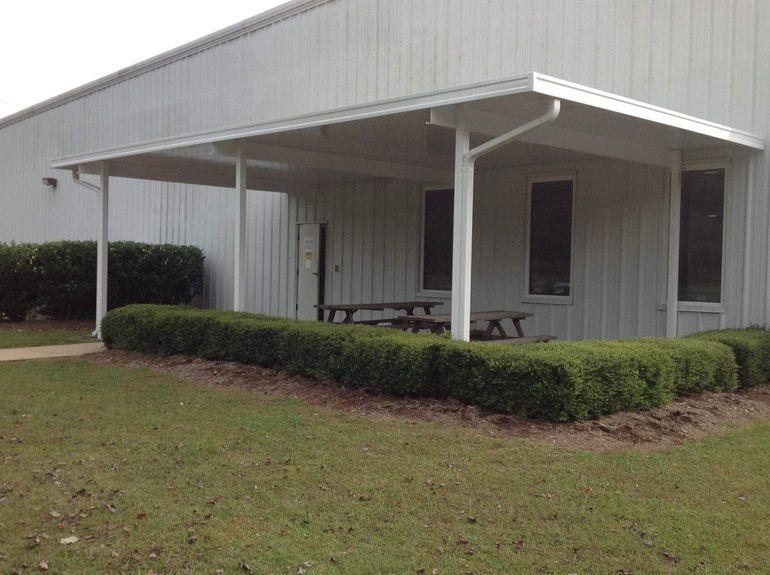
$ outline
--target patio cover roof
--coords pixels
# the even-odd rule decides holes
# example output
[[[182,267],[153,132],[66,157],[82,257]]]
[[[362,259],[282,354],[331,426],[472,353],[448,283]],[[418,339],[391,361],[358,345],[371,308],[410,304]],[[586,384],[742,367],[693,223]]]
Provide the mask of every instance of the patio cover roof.
[[[558,120],[523,135],[515,141],[479,160],[478,168],[539,163],[598,155],[670,168],[672,150],[684,151],[685,156],[707,156],[732,157],[764,149],[764,139],[751,133],[534,72],[511,78],[271,121],[214,130],[59,158],[52,161],[53,168],[78,170],[82,173],[99,173],[99,163],[108,161],[111,176],[233,187],[235,174],[236,142],[243,147],[247,158],[247,188],[293,192],[316,188],[318,184],[381,177],[393,177],[429,183],[453,183],[454,174],[455,111],[461,104],[474,146],[511,129],[540,114],[554,97],[562,102]]]

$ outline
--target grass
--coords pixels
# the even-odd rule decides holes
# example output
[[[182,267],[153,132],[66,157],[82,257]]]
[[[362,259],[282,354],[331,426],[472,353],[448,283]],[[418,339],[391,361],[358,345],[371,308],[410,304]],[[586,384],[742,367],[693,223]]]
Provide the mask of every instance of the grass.
[[[770,466],[770,422],[667,451],[595,454],[557,449],[523,440],[497,439],[463,427],[362,418],[256,392],[210,387],[140,370],[73,361],[0,363],[0,573],[25,564],[33,571],[44,560],[52,572],[211,573],[215,571],[294,574],[435,573],[770,573],[770,491],[766,474]],[[79,542],[62,546],[60,538],[77,535]]]
[[[91,332],[87,329],[31,329],[20,322],[20,324],[10,324],[0,326],[0,348],[14,348],[77,343],[82,343],[82,338],[90,336]]]

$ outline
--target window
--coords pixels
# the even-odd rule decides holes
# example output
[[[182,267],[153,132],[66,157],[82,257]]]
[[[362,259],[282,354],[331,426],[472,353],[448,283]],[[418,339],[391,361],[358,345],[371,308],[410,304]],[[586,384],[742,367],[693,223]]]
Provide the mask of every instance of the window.
[[[453,222],[453,211],[454,193],[450,188],[441,190],[426,190],[424,194],[423,227],[423,238],[422,289],[434,291],[450,291],[452,280]]]
[[[685,302],[706,302],[717,303],[721,302],[722,259],[724,208],[725,168],[683,171],[682,178],[680,239],[679,278],[679,300]]]
[[[570,301],[571,289],[572,223],[574,178],[568,177],[530,180],[529,187],[528,251],[528,261],[526,270],[527,294],[533,298],[543,297],[551,301]]]

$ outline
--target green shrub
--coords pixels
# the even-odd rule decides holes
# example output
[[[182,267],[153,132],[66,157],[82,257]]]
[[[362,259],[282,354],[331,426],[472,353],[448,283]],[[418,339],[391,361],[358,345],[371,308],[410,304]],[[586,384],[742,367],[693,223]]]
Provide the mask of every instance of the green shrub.
[[[40,244],[0,244],[0,313],[13,321],[21,320],[33,310],[54,318],[93,318],[96,294],[96,243],[92,241],[59,241]],[[129,242],[111,242],[109,246],[108,275],[108,303],[111,308],[120,307],[133,303],[186,304],[203,291],[203,254],[199,248],[192,246],[157,245]]]
[[[452,397],[500,412],[554,420],[586,419],[621,410],[644,409],[668,402],[677,395],[703,390],[734,389],[737,368],[730,348],[713,341],[644,339],[615,342],[600,341],[536,344],[513,347],[455,341],[431,335],[418,335],[368,326],[295,321],[248,314],[167,306],[134,305],[109,312],[101,324],[104,341],[109,347],[165,354],[188,354],[210,359],[231,360],[281,369],[321,379],[330,378],[345,386],[404,395]]]
[[[764,329],[756,327],[741,329],[730,329],[709,331],[691,335],[687,339],[715,341],[724,344],[732,349],[738,368],[738,379],[740,387],[744,388],[766,383],[770,380],[770,332]]]
[[[11,321],[21,321],[27,316],[28,312],[35,305],[35,294],[31,288],[34,284],[34,279],[30,262],[30,250],[27,245],[5,244],[0,243],[0,320],[4,316]]]

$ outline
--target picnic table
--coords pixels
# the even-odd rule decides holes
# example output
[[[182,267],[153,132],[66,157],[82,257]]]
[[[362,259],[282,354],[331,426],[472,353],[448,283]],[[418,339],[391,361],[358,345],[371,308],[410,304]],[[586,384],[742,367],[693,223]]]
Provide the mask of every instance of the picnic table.
[[[361,310],[372,311],[384,311],[388,310],[403,311],[410,317],[425,317],[423,316],[414,314],[415,309],[422,308],[425,315],[430,315],[433,307],[443,305],[444,302],[432,301],[403,301],[401,302],[371,303],[359,304],[324,304],[316,306],[319,310],[328,311],[328,316],[326,321],[330,324],[334,322],[337,312],[344,312],[345,316],[341,323],[358,323],[369,324],[392,323],[395,319],[389,318],[374,320],[354,321],[354,317],[355,313]]]
[[[496,310],[492,311],[472,312],[470,316],[471,322],[480,321],[488,322],[485,331],[473,333],[481,340],[502,339],[526,339],[521,325],[521,321],[534,315],[532,313],[516,311]],[[451,318],[450,314],[420,315],[408,314],[399,318],[407,328],[416,333],[423,329],[429,329],[434,333],[442,333],[450,326]],[[501,322],[507,319],[511,319],[517,334],[516,338],[510,338],[503,327]],[[495,337],[494,331],[498,331]]]

